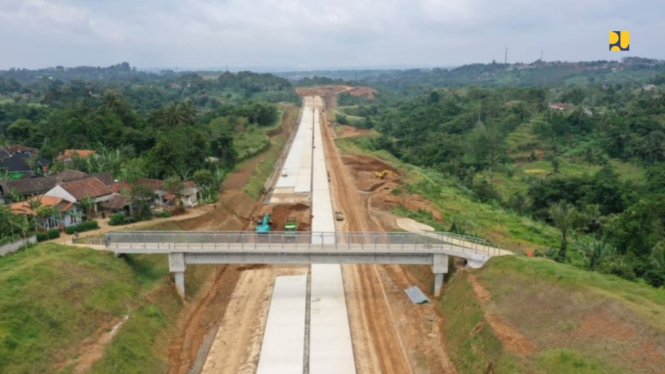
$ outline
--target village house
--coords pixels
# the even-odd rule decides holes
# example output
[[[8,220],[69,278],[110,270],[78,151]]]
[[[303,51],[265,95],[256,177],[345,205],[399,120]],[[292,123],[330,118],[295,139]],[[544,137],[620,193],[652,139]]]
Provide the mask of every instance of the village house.
[[[162,207],[168,205],[174,205],[176,196],[168,192],[164,187],[164,181],[154,179],[142,178],[137,180],[135,184],[147,187],[155,194],[155,198],[153,205],[157,207]],[[193,181],[183,182],[183,187],[180,193],[182,205],[192,207],[198,204],[198,189]],[[119,182],[108,187],[115,193],[120,193],[129,194],[132,188],[132,185],[124,182]]]
[[[114,193],[102,182],[96,178],[88,178],[84,179],[65,183],[55,186],[44,195],[60,198],[78,205],[81,206],[81,200],[88,198],[92,198],[94,203],[93,206],[93,210],[95,213],[99,211],[100,205],[98,204],[112,199]]]
[[[76,207],[73,203],[60,198],[42,195],[37,195],[28,200],[9,205],[14,214],[35,216],[40,225],[46,230],[75,225],[81,222],[82,213],[80,209]],[[43,217],[39,217],[40,206],[50,207],[51,212]]]

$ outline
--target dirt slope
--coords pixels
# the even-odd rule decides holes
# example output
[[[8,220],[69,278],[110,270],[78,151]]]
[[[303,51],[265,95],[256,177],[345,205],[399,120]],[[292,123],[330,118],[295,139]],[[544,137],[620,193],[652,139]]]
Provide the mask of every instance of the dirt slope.
[[[469,373],[487,372],[488,368],[496,372],[535,373],[662,373],[662,364],[665,360],[665,295],[659,290],[613,277],[589,272],[548,260],[516,256],[494,258],[482,269],[460,272],[454,278],[439,305],[445,319],[443,326],[454,363]]]

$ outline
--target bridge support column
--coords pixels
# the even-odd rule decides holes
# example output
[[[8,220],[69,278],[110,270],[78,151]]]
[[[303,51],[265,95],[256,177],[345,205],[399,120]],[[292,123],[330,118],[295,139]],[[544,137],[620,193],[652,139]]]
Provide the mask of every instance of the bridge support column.
[[[186,265],[184,257],[184,253],[171,253],[168,255],[169,259],[169,268],[170,272],[174,273],[175,283],[178,294],[184,299],[185,297],[185,289],[184,274],[186,267]]]
[[[444,279],[444,275],[448,272],[448,255],[438,254],[434,254],[433,259],[432,270],[434,274],[434,293],[437,298],[440,294]]]

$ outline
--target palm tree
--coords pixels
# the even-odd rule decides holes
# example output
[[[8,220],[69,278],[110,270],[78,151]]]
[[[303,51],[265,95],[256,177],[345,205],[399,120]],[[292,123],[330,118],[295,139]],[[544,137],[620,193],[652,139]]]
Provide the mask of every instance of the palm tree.
[[[160,113],[161,119],[166,126],[170,128],[175,128],[177,125],[182,124],[192,125],[196,116],[196,109],[191,101],[186,101],[182,102],[174,102],[163,108]]]
[[[119,93],[113,90],[107,90],[103,93],[102,100],[102,105],[99,109],[103,112],[108,113],[120,114],[124,112],[127,108],[128,104],[124,101]]]
[[[589,270],[596,270],[600,264],[615,253],[614,248],[610,245],[602,240],[598,240],[593,238],[580,246],[584,254],[587,259],[587,266]]]
[[[574,220],[576,210],[573,205],[563,200],[555,204],[552,204],[549,209],[549,214],[554,224],[561,232],[561,246],[557,257],[557,261],[564,262],[566,258],[568,236],[568,232],[571,228]]]

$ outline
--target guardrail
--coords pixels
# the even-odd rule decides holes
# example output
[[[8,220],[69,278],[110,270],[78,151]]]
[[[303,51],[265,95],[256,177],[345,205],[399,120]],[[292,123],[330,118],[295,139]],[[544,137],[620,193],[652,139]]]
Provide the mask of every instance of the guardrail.
[[[500,254],[501,249],[485,245],[486,241],[478,240],[465,240],[464,236],[441,232],[433,232],[421,234],[415,233],[391,232],[281,232],[259,233],[245,231],[241,232],[193,232],[171,231],[119,231],[106,234],[105,241],[106,248],[115,249],[129,248],[136,249],[145,247],[165,249],[186,246],[193,249],[202,248],[217,250],[230,249],[239,247],[248,250],[259,247],[274,250],[278,250],[286,248],[306,250],[311,247],[342,250],[347,249],[372,250],[398,250],[423,249],[434,250],[453,249],[460,252],[491,256]]]

